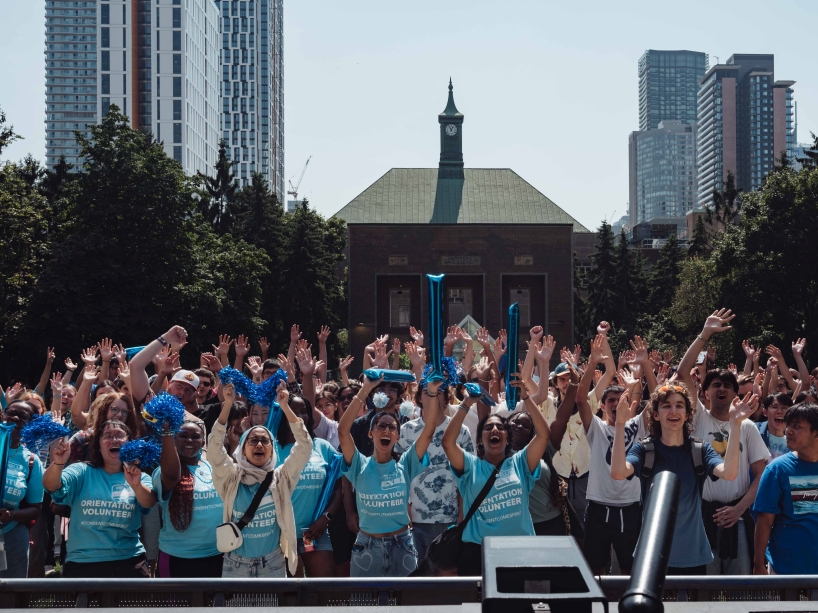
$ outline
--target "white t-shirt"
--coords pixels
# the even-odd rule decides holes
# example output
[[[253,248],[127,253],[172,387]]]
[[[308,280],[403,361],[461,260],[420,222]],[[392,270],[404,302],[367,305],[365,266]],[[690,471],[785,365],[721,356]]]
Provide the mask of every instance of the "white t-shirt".
[[[721,479],[714,481],[709,479],[705,480],[703,492],[703,499],[707,501],[717,501],[727,503],[742,497],[750,487],[751,479],[750,464],[760,460],[766,460],[771,456],[755,424],[751,420],[747,419],[742,422],[740,432],[741,442],[738,477],[732,481]],[[726,451],[730,431],[730,421],[722,421],[715,418],[699,402],[693,424],[693,436],[708,443],[723,457]]]
[[[320,418],[320,422],[313,427],[313,432],[317,438],[325,439],[334,449],[338,449],[340,444],[338,434],[338,423],[328,418],[322,413],[319,410]]]
[[[625,506],[641,501],[641,484],[638,478],[616,480],[611,477],[611,460],[612,448],[615,432],[615,426],[610,426],[598,417],[593,417],[586,435],[591,454],[589,476],[586,499],[609,506]],[[647,435],[644,424],[644,417],[640,414],[630,419],[625,425],[626,453],[630,450],[633,444]]]

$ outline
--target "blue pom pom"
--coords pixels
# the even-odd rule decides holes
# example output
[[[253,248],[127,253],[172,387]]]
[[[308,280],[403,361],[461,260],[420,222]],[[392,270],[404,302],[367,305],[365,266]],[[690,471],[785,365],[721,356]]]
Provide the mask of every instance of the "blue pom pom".
[[[142,471],[151,471],[159,465],[161,450],[161,445],[153,439],[148,438],[144,438],[125,443],[120,449],[119,456],[120,461],[138,466]]]
[[[37,455],[40,449],[48,446],[55,441],[66,436],[70,436],[71,431],[52,419],[50,415],[43,415],[35,418],[28,423],[23,429],[21,433],[21,440],[25,447],[32,453]]]
[[[219,378],[224,384],[228,383],[233,384],[238,394],[246,398],[251,404],[255,404],[272,409],[276,401],[278,384],[282,381],[286,382],[288,378],[286,373],[283,369],[279,369],[276,373],[259,385],[254,383],[240,371],[230,367],[226,367],[219,371]]]
[[[143,409],[142,414],[145,419],[150,425],[154,431],[161,431],[167,429],[175,433],[179,430],[185,418],[185,412],[184,405],[175,397],[167,393],[163,392],[148,402]]]
[[[459,384],[462,371],[461,365],[451,356],[443,356],[442,361],[444,382],[439,389],[445,391],[451,385],[455,386]],[[433,367],[431,364],[425,364],[423,371],[423,376],[420,385],[426,390],[427,383]]]

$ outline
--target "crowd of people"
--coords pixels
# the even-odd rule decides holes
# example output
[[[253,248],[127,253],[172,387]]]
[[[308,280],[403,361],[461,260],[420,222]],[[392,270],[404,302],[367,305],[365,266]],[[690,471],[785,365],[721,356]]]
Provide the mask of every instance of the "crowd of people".
[[[106,338],[81,353],[81,369],[69,358],[57,369],[55,351],[49,347],[41,380],[33,387],[15,379],[0,394],[4,427],[10,432],[0,519],[7,563],[2,578],[62,577],[402,577],[419,572],[466,576],[481,575],[481,543],[485,536],[573,535],[595,573],[630,573],[654,476],[668,470],[679,477],[681,490],[669,562],[669,574],[818,574],[818,367],[810,373],[803,359],[805,340],[792,342],[792,369],[778,347],[756,348],[744,342],[745,367],[718,367],[710,338],[729,329],[733,314],[722,309],[711,316],[679,362],[634,337],[630,349],[615,356],[608,342],[609,323],[602,322],[587,345],[559,351],[540,326],[531,327],[526,349],[516,361],[502,330],[494,340],[484,328],[472,336],[456,326],[448,329],[443,344],[447,373],[431,368],[431,353],[422,333],[411,327],[409,339],[376,338],[365,350],[358,379],[347,376],[354,357],[338,360],[338,381],[328,379],[327,327],[317,333],[318,352],[294,325],[287,353],[272,357],[267,339],[258,339],[256,355],[249,338],[222,336],[190,371],[179,362],[188,333],[177,325],[142,347],[127,349]],[[38,450],[23,443],[25,426],[43,415],[71,432]],[[123,446],[153,437],[161,449],[156,467],[122,460]],[[184,420],[175,428],[152,417],[148,407],[154,398],[174,397],[184,406]],[[439,557],[443,535],[465,521],[454,555]],[[385,377],[383,371],[399,371],[403,354],[413,376]]]

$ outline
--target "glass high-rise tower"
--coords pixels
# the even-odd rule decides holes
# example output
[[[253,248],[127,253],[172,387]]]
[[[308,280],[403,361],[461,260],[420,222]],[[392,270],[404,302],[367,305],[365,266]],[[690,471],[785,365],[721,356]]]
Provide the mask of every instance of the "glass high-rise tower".
[[[657,128],[662,120],[677,120],[688,124],[696,122],[697,112],[697,101],[696,96],[699,81],[707,73],[709,58],[706,53],[682,50],[677,51],[647,50],[638,62],[639,86],[639,130],[644,131]]]

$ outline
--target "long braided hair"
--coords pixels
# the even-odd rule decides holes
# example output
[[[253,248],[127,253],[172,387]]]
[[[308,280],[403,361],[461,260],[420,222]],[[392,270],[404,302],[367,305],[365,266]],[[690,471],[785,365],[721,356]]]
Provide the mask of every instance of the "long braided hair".
[[[173,490],[169,502],[168,508],[171,522],[175,530],[179,532],[185,532],[191,523],[194,503],[194,492],[195,478],[185,462],[180,462],[181,466],[181,478],[179,482]],[[201,423],[196,421],[186,421],[182,424],[193,424],[202,430],[203,440],[205,435],[204,429]]]

